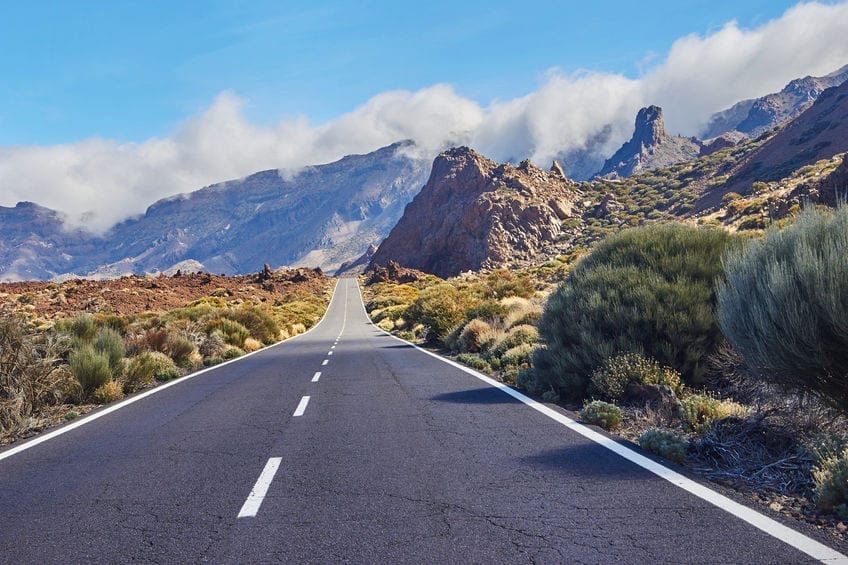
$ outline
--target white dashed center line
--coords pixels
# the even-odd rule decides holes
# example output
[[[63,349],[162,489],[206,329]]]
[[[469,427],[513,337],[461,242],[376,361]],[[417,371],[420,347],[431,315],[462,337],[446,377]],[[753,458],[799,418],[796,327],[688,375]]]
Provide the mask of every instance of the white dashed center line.
[[[310,400],[310,396],[304,396],[301,400],[292,416],[294,417],[298,417],[303,415]]]
[[[314,375],[311,382],[318,382],[319,379],[322,373],[319,371],[314,374]]]
[[[281,463],[282,458],[270,458],[248,496],[239,513],[237,518],[255,517],[262,503],[270,485]]]
[[[333,351],[331,351],[333,350],[329,351],[327,355],[329,356],[333,355]]]
[[[327,365],[329,360],[327,359],[326,359],[322,362],[322,366],[326,366]]]

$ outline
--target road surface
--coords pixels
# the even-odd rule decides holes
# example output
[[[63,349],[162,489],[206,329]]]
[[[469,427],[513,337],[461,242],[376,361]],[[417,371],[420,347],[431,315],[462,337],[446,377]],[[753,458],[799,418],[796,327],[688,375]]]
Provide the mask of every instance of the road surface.
[[[804,535],[769,530],[771,522],[756,527],[718,506],[675,485],[573,430],[558,407],[537,409],[468,373],[377,330],[367,319],[355,279],[341,279],[324,320],[305,335],[186,379],[99,417],[35,445],[10,446],[0,452],[0,563],[110,563],[131,561],[157,563],[340,563],[799,563],[844,557]]]

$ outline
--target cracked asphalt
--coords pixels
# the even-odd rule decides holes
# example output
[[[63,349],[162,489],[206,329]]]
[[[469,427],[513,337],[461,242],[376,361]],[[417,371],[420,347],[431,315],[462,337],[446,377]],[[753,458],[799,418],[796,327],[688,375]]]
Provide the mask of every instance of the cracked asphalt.
[[[602,448],[498,390],[373,328],[365,316],[355,279],[341,279],[326,318],[310,333],[178,384],[81,427],[0,461],[0,563],[268,563],[811,563],[809,556]],[[255,517],[236,518],[265,464],[273,456],[283,460]],[[302,417],[292,413],[305,395],[311,399]],[[340,336],[332,357],[326,354]]]

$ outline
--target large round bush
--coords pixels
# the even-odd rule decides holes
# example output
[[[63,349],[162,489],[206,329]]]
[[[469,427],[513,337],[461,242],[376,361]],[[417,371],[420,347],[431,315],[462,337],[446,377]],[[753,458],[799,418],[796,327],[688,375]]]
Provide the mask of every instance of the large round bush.
[[[536,351],[534,362],[539,378],[564,397],[577,399],[585,397],[590,376],[605,360],[617,354],[630,352],[644,354],[678,371],[689,385],[702,383],[706,356],[715,349],[722,336],[714,318],[715,280],[722,273],[721,255],[734,237],[724,231],[677,224],[655,224],[650,226],[623,231],[602,241],[591,254],[580,261],[548,300],[539,327],[543,346]]]

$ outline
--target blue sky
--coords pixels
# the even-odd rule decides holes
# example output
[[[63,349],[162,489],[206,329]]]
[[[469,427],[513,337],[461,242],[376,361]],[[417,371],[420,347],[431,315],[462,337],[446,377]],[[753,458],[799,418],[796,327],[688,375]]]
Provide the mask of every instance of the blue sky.
[[[0,26],[0,145],[65,143],[97,136],[132,142],[169,134],[177,124],[207,107],[221,91],[230,91],[243,99],[245,116],[260,124],[303,114],[318,124],[352,110],[380,92],[397,89],[415,90],[438,83],[452,84],[458,93],[482,104],[522,96],[536,89],[552,67],[568,72],[584,69],[634,76],[669,50],[675,40],[690,33],[705,34],[734,19],[747,29],[779,16],[795,2],[770,0],[702,1],[462,2],[433,1],[417,3],[390,1],[234,2],[212,1],[195,2],[149,1],[21,2],[3,1]]]
[[[848,0],[797,2],[786,0],[621,1],[548,2],[540,0],[468,2],[310,1],[44,1],[0,1],[0,207],[28,200],[65,213],[69,222],[99,231],[144,210],[156,200],[274,167],[289,176],[307,165],[329,162],[348,154],[368,152],[405,138],[416,141],[413,157],[429,160],[448,146],[465,144],[498,161],[529,159],[546,168],[555,157],[569,170],[571,156],[582,153],[604,161],[631,135],[637,109],[650,104],[661,105],[669,132],[697,136],[712,114],[742,100],[777,91],[795,77],[824,75],[848,64]]]

